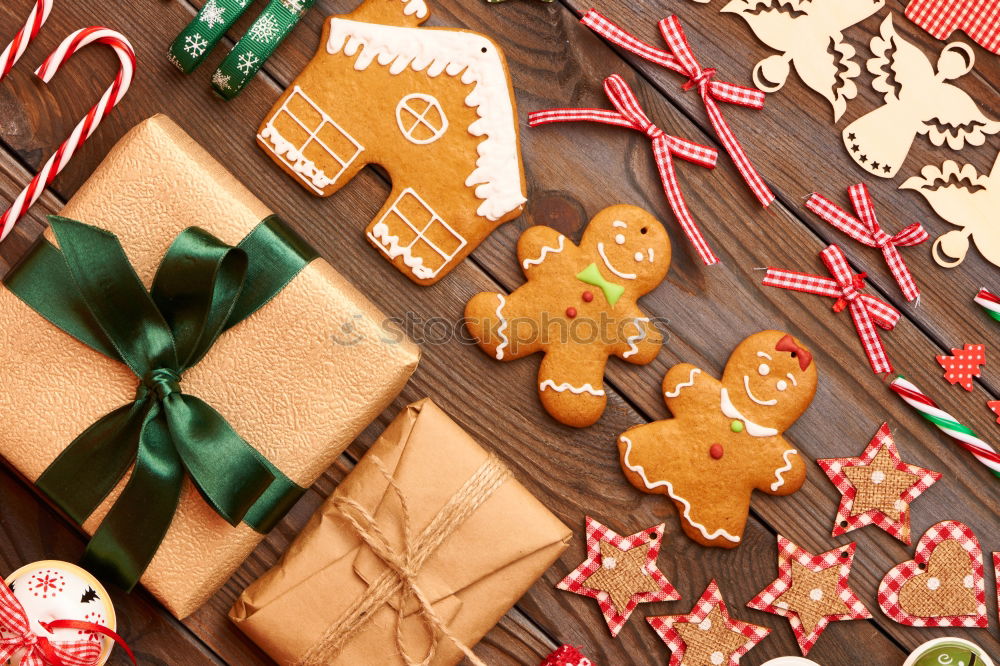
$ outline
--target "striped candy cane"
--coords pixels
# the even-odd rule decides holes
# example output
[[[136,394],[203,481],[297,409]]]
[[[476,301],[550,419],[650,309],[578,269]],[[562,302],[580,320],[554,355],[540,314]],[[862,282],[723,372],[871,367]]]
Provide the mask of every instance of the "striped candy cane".
[[[996,321],[1000,322],[1000,298],[996,295],[984,288],[982,288],[974,299],[976,303],[983,307],[987,314]]]
[[[947,435],[955,440],[957,444],[971,453],[983,464],[987,466],[996,476],[1000,478],[1000,454],[988,444],[978,438],[971,429],[957,421],[954,417],[940,409],[936,403],[923,393],[913,384],[902,377],[898,377],[890,383],[890,388],[923,417]]]
[[[17,33],[0,56],[0,80],[5,78],[23,55],[31,41],[36,37],[39,31],[48,18],[53,6],[53,0],[37,0],[36,4],[29,15],[24,27]]]
[[[79,30],[70,35],[42,64],[34,73],[48,83],[66,60],[83,47],[95,42],[107,45],[114,49],[121,63],[118,75],[99,101],[78,124],[70,135],[50,158],[25,189],[20,193],[11,206],[0,218],[0,242],[5,239],[15,224],[38,199],[46,187],[63,169],[79,147],[93,134],[99,124],[121,100],[129,88],[135,68],[135,53],[127,38],[115,31],[102,27],[94,26]]]

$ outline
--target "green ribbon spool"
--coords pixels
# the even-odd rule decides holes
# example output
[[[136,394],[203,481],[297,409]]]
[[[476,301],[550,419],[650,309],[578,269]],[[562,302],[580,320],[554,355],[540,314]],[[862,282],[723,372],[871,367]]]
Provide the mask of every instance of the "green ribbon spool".
[[[267,6],[222,62],[212,77],[212,88],[226,100],[237,96],[310,8],[315,4],[315,0],[270,0]],[[181,31],[169,48],[168,57],[182,72],[189,73],[196,69],[251,4],[253,0],[207,0],[193,20]]]
[[[134,401],[102,417],[70,443],[37,480],[37,486],[73,519],[82,524],[135,464],[130,480],[88,544],[84,559],[91,571],[131,591],[158,549],[176,511],[184,477],[189,476],[207,503],[232,526],[243,522],[261,533],[269,531],[304,492],[247,442],[207,403],[182,391],[182,374],[201,360],[221,334],[265,305],[318,255],[276,216],[267,217],[236,247],[229,246],[202,229],[190,227],[178,235],[159,266],[150,291],[142,284],[113,233],[66,218],[50,216],[50,224],[61,250],[43,240],[4,282],[13,294],[55,326],[96,351],[127,366],[140,380]]]

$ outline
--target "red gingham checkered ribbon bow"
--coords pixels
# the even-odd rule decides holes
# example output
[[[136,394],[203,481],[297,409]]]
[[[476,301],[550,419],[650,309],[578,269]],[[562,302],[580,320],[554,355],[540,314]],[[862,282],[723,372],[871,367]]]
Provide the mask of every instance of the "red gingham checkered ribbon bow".
[[[659,26],[662,35],[671,51],[666,51],[645,43],[624,30],[592,8],[582,17],[581,22],[609,41],[647,60],[688,77],[681,89],[687,90],[697,86],[710,121],[726,151],[733,160],[739,172],[762,206],[767,206],[776,198],[753,166],[725,119],[716,101],[757,109],[764,108],[765,94],[760,90],[712,79],[716,72],[715,68],[702,68],[693,53],[677,17],[672,15],[660,21]]]
[[[868,246],[881,249],[891,271],[907,300],[911,301],[919,298],[919,291],[913,277],[898,251],[897,246],[915,246],[928,240],[929,235],[920,223],[911,224],[892,236],[882,230],[876,217],[873,203],[865,184],[858,184],[850,187],[848,191],[852,205],[858,217],[854,217],[822,195],[814,192],[806,203],[807,207],[821,218],[861,243]]]
[[[689,239],[695,246],[704,263],[710,265],[719,262],[691,216],[677,181],[672,159],[673,155],[708,168],[714,168],[718,153],[709,147],[667,134],[651,122],[642,109],[633,91],[619,75],[613,75],[604,80],[605,93],[618,112],[601,109],[553,109],[533,112],[528,115],[529,126],[534,127],[544,124],[560,122],[588,121],[624,127],[645,133],[652,142],[654,156],[668,202]]]
[[[865,274],[853,275],[841,249],[835,245],[831,245],[822,251],[821,257],[833,278],[772,268],[768,268],[763,285],[789,289],[837,299],[833,307],[836,313],[848,308],[874,373],[892,372],[892,367],[875,326],[892,331],[900,316],[899,312],[890,305],[868,294],[862,293]]]

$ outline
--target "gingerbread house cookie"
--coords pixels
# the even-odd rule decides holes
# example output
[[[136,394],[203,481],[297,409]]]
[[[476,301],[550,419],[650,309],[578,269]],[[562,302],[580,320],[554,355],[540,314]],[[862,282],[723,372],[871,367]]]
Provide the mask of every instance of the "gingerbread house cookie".
[[[326,19],[319,51],[277,102],[259,129],[258,143],[287,172],[314,195],[326,197],[335,193],[367,164],[380,164],[393,180],[390,197],[365,231],[370,242],[415,283],[432,285],[466,257],[497,226],[519,215],[526,201],[514,96],[504,57],[497,44],[483,35],[459,29],[420,27],[430,14],[423,0],[366,0],[352,13]]]

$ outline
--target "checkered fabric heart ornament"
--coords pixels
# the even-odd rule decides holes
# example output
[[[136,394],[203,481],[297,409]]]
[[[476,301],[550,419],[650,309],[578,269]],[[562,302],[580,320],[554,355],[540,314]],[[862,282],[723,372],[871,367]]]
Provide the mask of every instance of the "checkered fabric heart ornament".
[[[713,579],[690,613],[681,615],[646,617],[649,623],[672,652],[669,666],[707,665],[718,666],[737,666],[740,658],[761,641],[769,635],[771,629],[732,619],[716,582]]]
[[[793,630],[803,656],[807,655],[829,623],[833,621],[871,619],[871,614],[850,587],[848,581],[857,544],[853,543],[814,556],[779,534],[778,538],[778,560],[779,576],[746,605],[751,608],[786,617]]]
[[[998,608],[1000,610],[1000,552],[994,552],[992,555],[994,570],[997,596]]]
[[[985,349],[983,344],[965,344],[963,349],[952,348],[952,356],[942,355],[936,356],[936,360],[945,370],[945,379],[952,384],[958,384],[968,391],[973,391],[973,379],[979,377],[981,370],[979,366],[985,363]]]
[[[942,521],[932,526],[921,538],[917,545],[914,558],[891,569],[880,583],[878,594],[879,603],[885,615],[897,623],[917,627],[988,627],[986,603],[983,556],[978,540],[970,528],[958,521]]]
[[[676,600],[682,598],[658,567],[656,562],[662,543],[665,528],[663,524],[623,537],[593,518],[586,516],[587,559],[557,584],[557,588],[596,599],[613,638],[617,636],[633,611],[639,603]]]
[[[839,536],[864,526],[874,524],[906,544],[911,544],[910,503],[942,477],[940,473],[903,462],[900,457],[887,423],[883,423],[860,457],[821,459],[816,461],[842,494],[841,500],[831,536]]]

